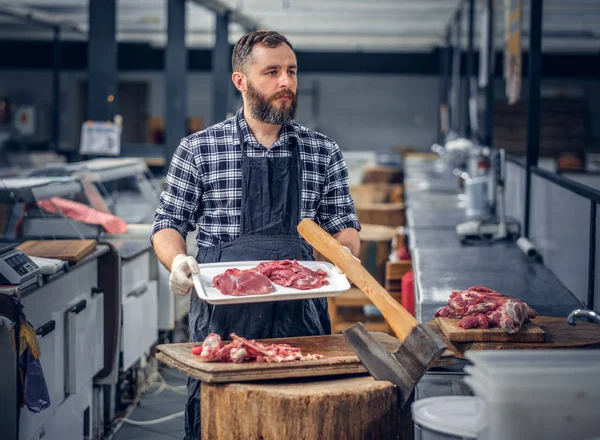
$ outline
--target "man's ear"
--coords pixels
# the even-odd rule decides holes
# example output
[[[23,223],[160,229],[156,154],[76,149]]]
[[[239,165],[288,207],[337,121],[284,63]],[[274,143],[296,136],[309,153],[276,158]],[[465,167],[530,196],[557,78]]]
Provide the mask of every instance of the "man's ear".
[[[245,92],[247,89],[247,81],[246,77],[243,73],[239,72],[233,72],[232,75],[232,81],[237,90],[241,92]]]

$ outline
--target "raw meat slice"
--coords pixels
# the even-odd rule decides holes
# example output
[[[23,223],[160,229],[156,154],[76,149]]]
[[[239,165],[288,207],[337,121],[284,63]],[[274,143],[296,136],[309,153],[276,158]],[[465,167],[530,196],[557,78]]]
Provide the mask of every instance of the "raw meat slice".
[[[314,271],[306,267],[299,264],[296,260],[292,261],[288,260],[270,261],[261,263],[254,269],[266,276],[274,283],[286,287],[290,287],[302,290],[306,290],[318,288],[330,284],[326,279],[327,273],[320,269]]]
[[[266,294],[274,292],[275,288],[267,277],[253,269],[241,270],[235,268],[226,270],[225,272],[213,278],[213,286],[217,288],[222,294],[236,296],[253,295]]]
[[[478,313],[466,316],[457,324],[462,328],[466,329],[473,328],[480,328],[484,329],[489,328],[489,321],[487,317],[482,313]]]
[[[516,333],[524,323],[529,321],[528,312],[526,304],[522,302],[518,301],[509,300],[498,309],[500,316],[498,326],[508,333]]]
[[[219,335],[212,333],[204,341],[202,347],[196,346],[191,349],[192,354],[200,354],[201,360],[205,362],[229,362],[240,363],[249,360],[253,360],[257,362],[275,363],[321,359],[325,357],[318,354],[311,354],[303,355],[300,348],[291,346],[288,344],[266,344],[258,342],[254,340],[248,340],[233,333],[230,336],[233,341],[224,346]]]
[[[515,333],[526,323],[537,316],[537,312],[523,301],[497,292],[489,288],[481,286],[473,286],[466,290],[451,293],[448,304],[436,312],[435,317],[456,318],[462,318],[458,325],[462,328],[480,328],[499,327],[508,333]]]
[[[300,264],[295,260],[276,260],[263,262],[251,269],[242,270],[235,268],[229,269],[213,278],[213,284],[222,294],[237,296],[266,294],[274,292],[275,288],[271,283],[302,290],[316,289],[329,284],[327,272],[320,269],[314,271]]]
[[[201,360],[207,362],[214,361],[218,360],[219,351],[223,348],[223,343],[220,336],[214,333],[210,333],[204,341],[202,345],[202,349],[200,353]],[[192,353],[195,354],[194,351],[195,346],[192,350]]]

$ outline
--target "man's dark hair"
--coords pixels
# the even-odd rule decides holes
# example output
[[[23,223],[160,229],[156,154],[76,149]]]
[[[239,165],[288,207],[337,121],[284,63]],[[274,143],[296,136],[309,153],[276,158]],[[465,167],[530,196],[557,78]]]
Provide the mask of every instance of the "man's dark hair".
[[[252,58],[252,50],[254,45],[258,43],[262,44],[270,48],[274,48],[278,46],[282,43],[286,44],[294,51],[292,44],[280,33],[273,31],[255,31],[247,34],[240,38],[233,49],[232,58],[232,71],[244,72],[249,62]]]

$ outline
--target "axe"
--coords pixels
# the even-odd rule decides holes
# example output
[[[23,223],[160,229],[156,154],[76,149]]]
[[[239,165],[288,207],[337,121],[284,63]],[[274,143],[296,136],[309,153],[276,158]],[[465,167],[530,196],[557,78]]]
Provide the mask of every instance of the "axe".
[[[340,269],[359,289],[363,291],[379,310],[401,343],[400,347],[397,351],[390,353],[369,333],[360,322],[343,331],[353,350],[370,373],[375,379],[390,381],[398,387],[400,395],[399,400],[403,408],[410,397],[417,383],[433,362],[437,360],[447,347],[431,329],[418,323],[415,318],[394,299],[353,256],[344,249],[340,243],[310,219],[303,219],[296,229],[305,240]]]

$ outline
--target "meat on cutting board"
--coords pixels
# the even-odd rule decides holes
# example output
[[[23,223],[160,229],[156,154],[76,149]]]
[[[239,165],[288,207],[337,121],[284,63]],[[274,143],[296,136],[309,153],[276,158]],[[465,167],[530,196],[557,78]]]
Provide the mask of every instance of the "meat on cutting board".
[[[508,333],[515,333],[526,323],[537,316],[537,312],[523,301],[497,292],[492,289],[481,286],[472,286],[467,290],[452,292],[447,305],[436,312],[435,317],[456,318],[462,318],[458,324],[462,329],[499,327]]]
[[[236,296],[266,294],[274,292],[275,288],[267,277],[253,269],[241,270],[235,268],[229,269],[213,278],[213,286],[217,288],[222,294]]]
[[[270,261],[261,263],[254,269],[266,276],[274,283],[286,287],[290,287],[302,290],[306,290],[318,288],[329,284],[326,272],[320,269],[314,271],[300,264],[297,261],[284,260],[280,261]]]
[[[300,264],[295,260],[277,260],[259,263],[255,268],[242,270],[235,268],[229,269],[213,278],[213,284],[222,294],[237,296],[267,294],[276,291],[272,283],[301,290],[315,289],[329,284],[326,272],[320,269],[314,271]]]
[[[288,344],[266,344],[252,340],[248,340],[233,333],[230,336],[233,342],[224,345],[219,335],[214,333],[210,333],[201,346],[193,347],[191,351],[195,355],[200,355],[200,359],[204,362],[227,362],[240,363],[246,361],[251,361],[269,363],[277,363],[295,361],[302,361],[320,359],[324,358],[324,355],[314,354],[309,354],[303,355],[301,349],[297,347],[293,347]]]

